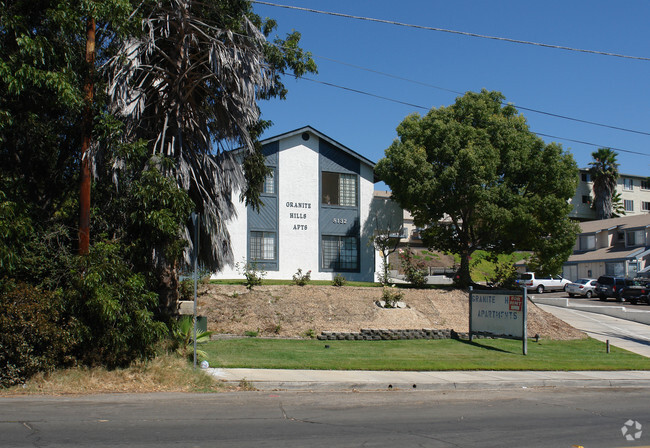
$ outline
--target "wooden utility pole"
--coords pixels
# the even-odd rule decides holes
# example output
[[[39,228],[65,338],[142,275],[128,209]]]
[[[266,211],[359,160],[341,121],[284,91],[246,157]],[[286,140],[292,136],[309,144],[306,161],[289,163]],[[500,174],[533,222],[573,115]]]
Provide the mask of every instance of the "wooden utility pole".
[[[90,193],[91,189],[90,156],[89,152],[91,140],[93,119],[92,114],[93,94],[94,86],[95,36],[96,28],[95,19],[91,17],[87,21],[87,37],[85,59],[87,66],[87,76],[84,88],[84,97],[86,105],[84,111],[82,131],[81,166],[80,187],[80,207],[79,230],[79,255],[87,255],[89,252],[90,236],[89,232],[90,218]]]

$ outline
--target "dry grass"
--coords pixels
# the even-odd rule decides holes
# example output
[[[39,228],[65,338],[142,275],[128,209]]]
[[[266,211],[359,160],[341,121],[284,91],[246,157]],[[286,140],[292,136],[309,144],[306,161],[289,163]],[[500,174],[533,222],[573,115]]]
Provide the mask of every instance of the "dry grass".
[[[401,289],[404,295],[403,300],[410,308],[404,309],[384,309],[376,306],[374,302],[382,298],[382,288],[324,286],[311,284],[303,287],[292,285],[262,285],[249,292],[241,285],[212,285],[202,285],[199,298],[199,313],[208,317],[208,329],[219,333],[244,335],[248,332],[257,332],[260,336],[292,338],[329,331],[355,332],[363,328],[388,329],[412,329],[416,328],[453,329],[458,332],[468,332],[469,308],[468,293],[457,289]],[[545,339],[573,340],[587,337],[583,333],[529,302],[528,313],[528,335],[538,334]]]
[[[23,386],[17,386],[6,389],[0,389],[0,395],[31,395],[35,394],[54,395],[120,393],[179,392],[214,392],[225,391],[228,387],[199,369],[195,370],[183,359],[174,355],[161,355],[155,359],[148,362],[137,363],[128,368],[109,370],[102,368],[89,368],[79,367],[60,370],[46,374],[39,374],[33,377]]]

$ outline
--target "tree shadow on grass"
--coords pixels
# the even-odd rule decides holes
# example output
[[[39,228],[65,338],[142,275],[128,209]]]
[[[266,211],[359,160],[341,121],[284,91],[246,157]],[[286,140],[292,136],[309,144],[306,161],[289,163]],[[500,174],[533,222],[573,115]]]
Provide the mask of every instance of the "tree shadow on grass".
[[[487,350],[496,351],[504,353],[508,353],[512,354],[514,352],[507,350],[505,350],[498,348],[482,344],[479,343],[475,341],[471,341],[467,339],[458,339],[459,342],[478,348],[486,349]]]

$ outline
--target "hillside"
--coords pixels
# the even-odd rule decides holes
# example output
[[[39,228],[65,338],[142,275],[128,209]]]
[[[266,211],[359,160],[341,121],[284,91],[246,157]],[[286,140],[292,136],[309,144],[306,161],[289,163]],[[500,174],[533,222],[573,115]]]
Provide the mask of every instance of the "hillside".
[[[199,314],[208,317],[208,329],[217,333],[243,335],[247,332],[258,331],[260,336],[303,337],[308,333],[319,334],[323,331],[358,331],[362,328],[383,329],[415,329],[420,328],[443,329],[453,329],[458,332],[468,332],[468,294],[459,290],[426,290],[404,289],[404,302],[410,307],[406,309],[384,309],[375,305],[375,301],[381,299],[382,288],[343,287],[307,285],[302,287],[290,285],[278,285],[260,286],[251,291],[240,285],[201,285],[198,301]],[[555,339],[573,339],[584,338],[584,334],[529,302],[528,323],[528,335],[539,334],[542,338]]]

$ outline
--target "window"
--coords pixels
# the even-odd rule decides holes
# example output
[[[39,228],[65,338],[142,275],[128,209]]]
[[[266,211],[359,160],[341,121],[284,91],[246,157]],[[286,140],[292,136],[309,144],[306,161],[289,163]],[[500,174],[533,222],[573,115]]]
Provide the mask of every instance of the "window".
[[[273,168],[272,167],[270,173],[267,174],[264,181],[262,193],[271,195],[276,193],[275,182],[275,169]]]
[[[322,238],[322,268],[337,271],[357,271],[359,268],[359,258],[358,237],[336,236],[324,236]]]
[[[267,261],[276,259],[276,234],[272,232],[251,231],[250,236],[250,258],[254,261]]]
[[[589,195],[583,195],[582,198],[582,203],[585,204],[589,204],[591,203],[591,199]]]
[[[595,235],[581,235],[579,240],[580,242],[580,250],[591,250],[595,249],[595,245],[596,241]]]
[[[624,200],[624,208],[626,212],[630,211],[634,211],[633,200]]]
[[[590,176],[588,173],[581,173],[581,180],[584,182],[589,182],[591,181]]]
[[[641,180],[641,189],[644,190],[650,190],[650,182],[647,180]]]
[[[641,206],[642,211],[650,211],[650,202],[642,201],[642,208]]]
[[[626,245],[630,246],[645,245],[645,230],[637,230],[635,231],[626,231]]]
[[[625,277],[625,267],[623,262],[607,262],[605,265],[605,274],[608,276],[621,277]]]
[[[633,190],[633,179],[627,178],[625,178],[623,179],[624,183],[624,190],[629,190],[629,191]]]
[[[347,174],[327,172],[322,172],[322,203],[330,205],[353,206],[357,206],[357,176],[353,174]]]

